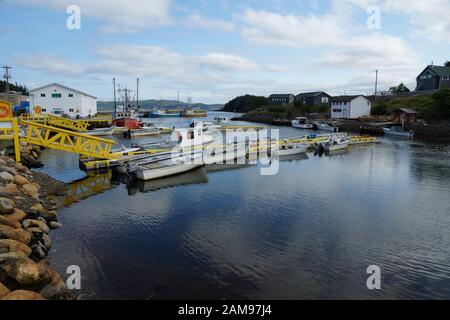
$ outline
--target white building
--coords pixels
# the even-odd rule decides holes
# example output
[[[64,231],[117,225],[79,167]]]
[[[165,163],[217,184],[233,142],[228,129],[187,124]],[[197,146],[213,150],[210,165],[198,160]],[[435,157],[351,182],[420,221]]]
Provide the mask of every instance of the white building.
[[[371,115],[371,101],[365,97],[361,95],[357,96],[341,96],[332,98],[331,103],[331,118],[338,119],[356,119],[363,116],[367,116]]]
[[[97,98],[89,94],[55,83],[31,90],[30,91],[30,110],[32,114],[38,113],[39,106],[42,114],[52,114],[61,116],[64,115],[74,118],[80,117],[83,118],[96,115],[97,111]]]

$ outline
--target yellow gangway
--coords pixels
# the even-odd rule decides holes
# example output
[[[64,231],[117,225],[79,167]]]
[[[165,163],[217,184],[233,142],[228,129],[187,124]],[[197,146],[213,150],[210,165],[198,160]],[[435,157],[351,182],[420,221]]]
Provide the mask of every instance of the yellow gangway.
[[[48,114],[50,115],[34,116],[21,116],[20,118],[21,122],[25,121],[37,123],[47,125],[57,126],[62,128],[80,132],[86,132],[89,125],[89,123],[81,120],[75,120]]]
[[[114,159],[115,157],[111,153],[111,148],[116,143],[112,140],[109,140],[80,133],[41,124],[29,121],[22,120],[21,124],[26,127],[27,131],[26,136],[22,137],[21,140],[27,143],[53,149],[80,154],[90,157],[104,159]]]

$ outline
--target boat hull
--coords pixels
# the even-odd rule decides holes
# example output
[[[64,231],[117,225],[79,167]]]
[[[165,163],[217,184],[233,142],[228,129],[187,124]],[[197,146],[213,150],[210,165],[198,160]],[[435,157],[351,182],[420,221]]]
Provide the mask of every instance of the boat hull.
[[[315,127],[311,124],[304,124],[292,123],[292,127],[294,128],[303,129],[311,130]]]
[[[146,181],[153,180],[182,173],[190,171],[202,166],[202,164],[191,163],[189,164],[183,163],[181,164],[177,164],[155,169],[151,169],[139,168],[136,172],[136,176],[138,179]]]
[[[298,145],[300,146],[295,146],[291,148],[287,147],[289,148],[284,149],[280,148],[274,151],[274,154],[280,156],[287,156],[301,154],[306,152],[309,146],[307,145]]]
[[[335,144],[327,144],[323,145],[324,150],[327,151],[335,151],[340,150],[347,149],[349,145],[349,142],[345,142],[347,143]]]
[[[412,138],[414,136],[413,134],[409,132],[399,131],[392,130],[388,128],[383,128],[383,131],[385,135],[392,136],[408,138]]]
[[[114,134],[114,128],[109,128],[107,129],[100,129],[88,131],[85,133],[91,136],[110,136]]]
[[[179,113],[166,113],[152,112],[150,115],[151,118],[178,118],[182,115]]]
[[[133,130],[131,129],[136,129],[140,128],[141,125],[139,120],[131,118],[117,118],[113,120],[113,124],[118,127],[123,127]]]

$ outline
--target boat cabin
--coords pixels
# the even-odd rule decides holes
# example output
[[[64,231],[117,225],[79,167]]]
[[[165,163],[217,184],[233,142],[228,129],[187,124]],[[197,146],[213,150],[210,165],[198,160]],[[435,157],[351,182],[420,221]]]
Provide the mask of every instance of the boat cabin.
[[[205,133],[202,127],[196,125],[196,127],[185,129],[178,129],[173,132],[171,136],[171,141],[177,143],[179,147],[191,147],[204,145],[210,143],[214,141],[214,137],[209,135]]]

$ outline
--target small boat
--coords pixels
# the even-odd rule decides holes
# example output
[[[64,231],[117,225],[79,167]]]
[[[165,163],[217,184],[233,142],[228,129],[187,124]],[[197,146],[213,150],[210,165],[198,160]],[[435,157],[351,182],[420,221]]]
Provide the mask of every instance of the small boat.
[[[114,132],[115,126],[108,128],[102,128],[91,130],[90,130],[86,132],[85,133],[92,136],[109,136],[114,134]]]
[[[279,147],[273,151],[274,155],[283,156],[287,156],[305,153],[308,150],[309,146],[308,144],[296,143],[287,143],[279,146],[277,146]]]
[[[135,170],[135,174],[138,179],[146,181],[153,180],[165,177],[187,172],[195,169],[199,167],[203,166],[202,153],[193,153],[195,154],[182,155],[178,157],[167,159],[169,160],[158,161],[140,166]]]
[[[170,112],[166,110],[154,110],[150,113],[150,117],[153,118],[177,118],[181,116],[181,113],[179,112]]]
[[[348,148],[349,145],[351,140],[349,138],[340,136],[333,136],[326,142],[320,143],[320,146],[326,151],[333,151],[340,150]]]
[[[172,128],[163,126],[159,124],[151,123],[144,123],[144,128],[154,128],[160,131],[160,133],[164,134],[167,133],[172,133],[173,131],[173,129]]]
[[[308,123],[308,119],[305,117],[297,117],[296,119],[292,121],[292,127],[302,129],[313,129],[314,127],[314,125],[310,123]]]
[[[205,165],[222,164],[226,164],[232,162],[237,159],[244,158],[247,153],[247,149],[245,145],[233,144],[229,144],[227,145],[210,145],[205,149],[203,157],[203,161]]]
[[[139,128],[141,129],[136,129],[130,130],[123,132],[124,139],[125,138],[130,138],[142,136],[151,136],[158,135],[161,133],[160,130],[159,130],[155,128]]]
[[[385,135],[401,137],[409,138],[413,138],[415,134],[414,133],[413,131],[404,131],[404,128],[401,126],[393,126],[391,127],[387,127],[383,128]]]
[[[339,131],[339,128],[334,126],[329,123],[323,122],[315,122],[314,125],[317,129],[318,130],[322,131],[337,132]]]
[[[187,110],[183,112],[181,112],[181,117],[195,118],[200,117],[207,117],[207,113],[205,111],[199,110]]]
[[[220,117],[215,117],[213,122],[217,124],[224,125],[228,123],[229,122],[229,118],[225,117],[224,117],[218,116]]]

